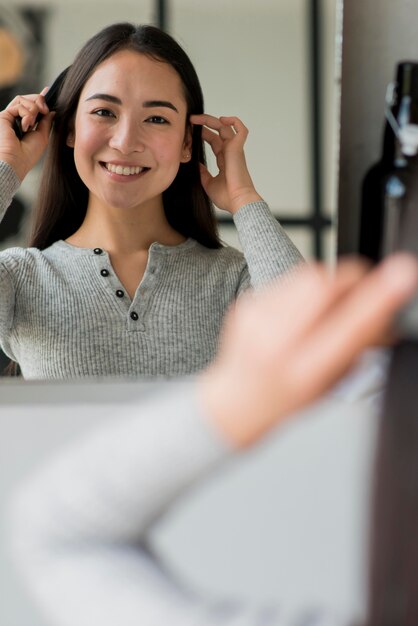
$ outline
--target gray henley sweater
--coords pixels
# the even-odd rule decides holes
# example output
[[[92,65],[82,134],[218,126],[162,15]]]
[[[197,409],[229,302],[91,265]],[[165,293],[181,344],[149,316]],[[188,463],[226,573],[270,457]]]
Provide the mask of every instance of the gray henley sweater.
[[[263,201],[243,206],[234,217],[244,254],[228,246],[215,250],[207,248],[190,238],[178,246],[166,246],[156,242],[151,245],[145,273],[132,301],[112,268],[109,256],[105,250],[77,248],[61,240],[44,250],[32,248],[11,248],[0,253],[0,347],[11,358],[19,363],[24,377],[28,379],[50,379],[107,376],[174,376],[192,373],[204,368],[214,356],[221,323],[227,308],[238,295],[251,286],[258,287],[287,271],[301,261],[302,257]],[[21,183],[9,164],[0,161],[0,220]]]

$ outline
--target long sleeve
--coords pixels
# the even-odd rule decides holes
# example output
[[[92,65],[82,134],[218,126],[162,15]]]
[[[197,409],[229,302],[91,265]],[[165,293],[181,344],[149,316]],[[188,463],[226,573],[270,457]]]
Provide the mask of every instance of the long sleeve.
[[[24,484],[15,498],[12,510],[12,546],[32,592],[52,626],[168,626],[288,626],[313,624],[308,619],[295,621],[289,616],[268,608],[258,610],[221,603],[214,605],[186,591],[169,576],[147,545],[147,532],[168,507],[193,484],[197,483],[211,470],[218,468],[233,454],[206,420],[199,407],[193,380],[166,386],[168,390],[162,394],[160,389],[139,406],[130,408],[126,415],[119,414],[114,420],[63,452]],[[316,626],[332,623],[318,620]]]
[[[265,284],[290,270],[303,261],[302,255],[290,239],[281,225],[273,215],[265,202],[254,202],[243,206],[233,217],[248,268],[248,276],[243,276],[240,291],[248,287],[250,283],[254,288]]]
[[[0,292],[1,296],[0,301],[0,345],[2,345],[2,339],[8,334],[13,322],[15,299],[15,288],[11,277],[6,268],[0,260]],[[2,220],[8,207],[12,201],[13,197],[20,185],[20,181],[11,166],[0,160],[0,221]],[[7,351],[8,346],[3,346]]]
[[[4,161],[0,161],[0,221],[2,220],[6,212],[12,201],[14,195],[18,189],[21,183],[18,177],[11,166]]]

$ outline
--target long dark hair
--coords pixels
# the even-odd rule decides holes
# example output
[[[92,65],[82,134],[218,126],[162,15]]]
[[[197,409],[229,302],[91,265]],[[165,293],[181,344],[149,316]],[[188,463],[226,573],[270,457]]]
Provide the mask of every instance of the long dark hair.
[[[67,146],[66,140],[75,116],[80,94],[86,82],[100,63],[118,51],[126,49],[132,50],[173,66],[181,79],[187,106],[187,125],[189,115],[203,112],[204,107],[202,90],[195,70],[187,54],[173,38],[163,31],[151,25],[138,26],[128,23],[118,23],[106,27],[90,39],[79,52],[67,73],[58,98],[55,118],[41,177],[38,199],[34,209],[33,227],[29,245],[42,250],[58,240],[67,238],[81,226],[87,210],[88,190],[78,175],[74,162],[73,149]],[[181,164],[177,176],[171,185],[163,194],[164,211],[170,225],[186,237],[192,237],[208,248],[217,248],[221,246],[212,204],[200,182],[199,163],[205,163],[205,155],[200,126],[193,126],[192,139],[191,161]]]
[[[418,398],[417,387],[418,365],[418,341],[404,341],[394,348],[380,427],[375,468],[375,482],[372,526],[370,569],[369,614],[367,626],[416,626],[418,622]]]

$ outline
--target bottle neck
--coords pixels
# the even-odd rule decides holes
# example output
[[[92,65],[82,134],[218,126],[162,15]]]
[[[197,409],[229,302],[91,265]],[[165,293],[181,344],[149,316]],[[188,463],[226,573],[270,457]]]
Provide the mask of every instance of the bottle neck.
[[[402,154],[408,158],[416,153],[418,148],[418,63],[404,62],[398,64],[396,82],[388,85],[386,96],[386,111],[387,127],[385,151],[392,156],[395,164],[401,166],[405,163]]]
[[[407,167],[408,164],[408,160],[403,153],[401,144],[398,139],[395,136],[394,138],[393,161],[396,168],[402,168]]]

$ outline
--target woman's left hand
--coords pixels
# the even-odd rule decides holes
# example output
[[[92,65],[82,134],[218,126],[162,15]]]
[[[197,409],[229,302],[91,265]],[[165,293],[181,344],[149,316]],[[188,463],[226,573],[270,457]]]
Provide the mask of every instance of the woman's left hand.
[[[219,172],[216,176],[212,176],[206,167],[201,163],[201,181],[206,192],[216,206],[233,214],[246,204],[262,199],[255,189],[247,167],[244,151],[244,145],[248,134],[248,130],[238,117],[216,117],[206,114],[192,115],[189,120],[195,125],[202,125],[202,137],[210,146],[215,156]]]

